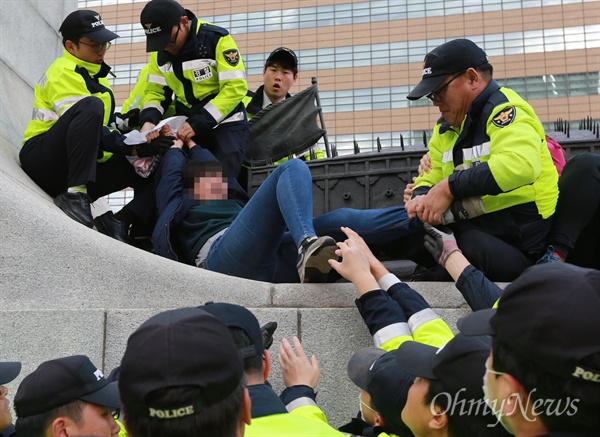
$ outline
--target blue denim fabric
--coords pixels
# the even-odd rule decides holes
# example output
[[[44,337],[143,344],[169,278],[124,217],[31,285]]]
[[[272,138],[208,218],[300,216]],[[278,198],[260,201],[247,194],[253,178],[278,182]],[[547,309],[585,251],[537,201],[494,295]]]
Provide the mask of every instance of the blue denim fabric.
[[[406,236],[411,235],[423,229],[421,221],[417,218],[409,218],[403,206],[362,210],[346,208],[341,208],[324,214],[315,218],[313,222],[318,236],[328,235],[339,241],[346,240],[346,235],[340,230],[341,226],[349,227],[360,235],[367,244],[385,244]]]
[[[342,226],[348,227],[357,232],[364,239],[367,244],[390,244],[404,237],[423,232],[423,223],[417,218],[409,218],[403,206],[376,209],[359,210],[347,208],[341,208],[314,218],[313,223],[317,236],[329,235],[337,241],[343,241],[347,238],[340,228]],[[295,265],[291,262],[295,248],[291,237],[285,235],[280,245],[277,255],[275,273],[271,281],[277,283],[298,282],[299,280]]]
[[[272,281],[276,255],[287,228],[296,250],[305,238],[316,235],[312,221],[312,181],[310,171],[304,162],[297,159],[292,159],[278,166],[260,187],[223,235],[213,244],[206,260],[206,266],[209,270],[245,278],[264,281]],[[288,254],[295,266],[297,251]]]

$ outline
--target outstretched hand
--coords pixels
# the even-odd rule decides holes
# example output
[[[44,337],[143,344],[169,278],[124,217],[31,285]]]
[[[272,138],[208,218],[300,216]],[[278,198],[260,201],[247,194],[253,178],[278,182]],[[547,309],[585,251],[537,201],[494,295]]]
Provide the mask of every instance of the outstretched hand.
[[[372,253],[362,238],[354,231],[346,227],[341,227],[342,231],[349,237],[343,242],[338,242],[337,245],[336,255],[342,257],[342,262],[330,259],[329,264],[341,275],[354,284],[361,295],[371,290],[379,288],[377,281],[371,270],[371,264],[381,264]]]
[[[299,385],[305,385],[315,389],[318,383],[320,376],[320,370],[317,358],[313,355],[308,359],[298,338],[294,335],[293,340],[295,350],[287,339],[283,338],[280,348],[280,353],[278,359],[280,365],[285,386],[288,387]]]

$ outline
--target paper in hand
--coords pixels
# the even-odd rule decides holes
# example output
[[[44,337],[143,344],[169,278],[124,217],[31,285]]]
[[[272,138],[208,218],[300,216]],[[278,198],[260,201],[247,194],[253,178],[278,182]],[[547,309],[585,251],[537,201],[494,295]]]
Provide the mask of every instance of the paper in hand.
[[[132,145],[143,143],[147,142],[147,137],[146,137],[149,132],[159,131],[163,126],[168,125],[172,133],[175,134],[180,127],[184,124],[187,119],[187,116],[175,116],[163,120],[152,129],[148,131],[142,133],[137,130],[134,130],[126,134],[125,135],[125,144]]]

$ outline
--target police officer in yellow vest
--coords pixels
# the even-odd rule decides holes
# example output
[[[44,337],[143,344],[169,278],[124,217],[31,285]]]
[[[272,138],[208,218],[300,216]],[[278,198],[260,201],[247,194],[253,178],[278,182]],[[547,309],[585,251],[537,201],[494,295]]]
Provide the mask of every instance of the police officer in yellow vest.
[[[164,110],[161,105],[166,97],[165,90],[166,85],[174,93],[176,101],[176,114],[187,116],[188,120],[177,132],[179,138],[186,142],[192,138],[198,144],[212,152],[223,165],[231,180],[236,178],[242,165],[249,138],[249,133],[245,109],[242,100],[247,92],[246,74],[243,61],[235,42],[227,30],[201,20],[174,0],[150,0],[140,14],[140,20],[146,34],[146,50],[151,53],[149,64],[148,79],[142,101],[142,110],[140,114],[140,122],[144,131],[154,126],[161,120]]]
[[[341,433],[328,425],[324,414],[314,401],[315,394],[311,384],[317,385],[315,381],[308,381],[314,379],[314,371],[306,377],[298,377],[301,371],[294,372],[295,378],[292,382],[283,373],[284,381],[288,387],[279,398],[269,384],[265,384],[271,367],[271,356],[267,348],[257,319],[249,310],[239,305],[224,303],[209,303],[199,308],[217,317],[228,327],[244,361],[244,370],[251,401],[251,424],[246,427],[244,435],[248,437],[289,437],[293,436],[302,437],[307,436],[316,437],[335,436],[342,437]],[[304,360],[306,365],[311,366],[301,350],[296,338],[296,353],[286,344],[291,355],[300,360]],[[301,402],[307,394],[310,398],[308,402]],[[316,380],[319,374],[316,369]],[[294,410],[290,414],[287,410]],[[296,406],[290,406],[290,402]]]
[[[115,99],[107,79],[111,68],[103,61],[111,42],[119,36],[106,28],[100,15],[92,10],[77,10],[68,15],[60,27],[64,49],[63,56],[55,60],[35,86],[35,98],[32,118],[27,127],[19,157],[23,169],[38,185],[55,198],[54,203],[73,219],[121,241],[128,242],[128,227],[135,222],[152,230],[155,219],[155,198],[153,180],[139,177],[125,155],[151,156],[169,148],[172,141],[165,137],[157,138],[152,143],[134,146],[126,145],[122,134],[108,127],[115,108]],[[134,199],[115,215],[110,211],[93,220],[89,202],[127,187],[134,187]]]
[[[347,239],[338,243],[337,255],[341,256],[342,261],[329,260],[332,267],[356,286],[359,297],[354,301],[373,339],[375,347],[358,350],[348,362],[348,376],[361,390],[359,397],[360,416],[338,429],[365,437],[389,436],[412,437],[413,433],[399,416],[407,400],[407,394],[414,378],[403,372],[396,365],[394,355],[385,353],[395,350],[407,341],[415,341],[439,348],[455,336],[446,323],[420,294],[387,270],[385,266],[376,258],[360,235],[348,228],[342,227]]]
[[[558,176],[547,146],[543,127],[532,107],[515,92],[496,83],[492,78],[493,69],[484,51],[470,40],[456,39],[441,45],[426,55],[421,81],[406,97],[412,101],[427,96],[440,111],[442,117],[437,121],[429,146],[433,168],[431,172],[418,176],[411,200],[406,203],[406,210],[411,217],[417,216],[423,221],[435,225],[442,223],[442,215],[449,209],[456,223],[450,225],[456,235],[459,246],[469,261],[494,281],[511,281],[535,261],[544,248],[558,196]]]

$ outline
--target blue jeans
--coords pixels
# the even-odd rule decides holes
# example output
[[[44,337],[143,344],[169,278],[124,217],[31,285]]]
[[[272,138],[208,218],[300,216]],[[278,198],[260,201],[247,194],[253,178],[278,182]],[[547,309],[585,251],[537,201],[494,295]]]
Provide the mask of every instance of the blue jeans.
[[[347,236],[341,231],[340,226],[348,227],[355,231],[369,244],[381,245],[392,244],[402,238],[423,232],[423,223],[417,218],[409,218],[403,206],[375,209],[361,210],[346,208],[341,208],[314,218],[313,223],[317,236],[329,235],[337,241],[344,241]],[[298,282],[299,280],[295,265],[291,263],[295,247],[291,238],[284,237],[278,252],[275,273],[271,281],[276,283],[287,282]]]
[[[312,181],[310,172],[304,161],[293,159],[278,166],[259,188],[223,235],[214,242],[206,260],[206,266],[209,270],[240,277],[263,281],[271,281],[275,267],[275,260],[277,252],[287,229],[289,229],[288,241],[293,241],[294,249],[290,261],[295,264],[297,256],[297,249],[305,238],[316,235],[312,220]]]
[[[403,205],[387,208],[360,210],[348,208],[341,208],[314,218],[313,222],[317,235],[328,235],[339,241],[346,240],[346,235],[340,230],[341,226],[349,227],[360,235],[367,244],[386,244],[423,230],[422,223],[418,218],[409,218]]]

